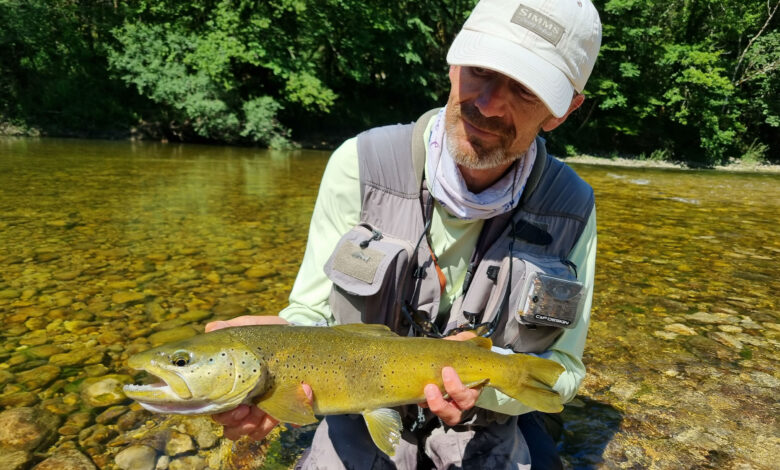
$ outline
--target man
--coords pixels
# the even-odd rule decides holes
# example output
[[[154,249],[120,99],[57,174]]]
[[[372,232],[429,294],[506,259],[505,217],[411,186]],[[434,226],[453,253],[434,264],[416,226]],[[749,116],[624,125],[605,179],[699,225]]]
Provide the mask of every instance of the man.
[[[530,353],[555,360],[566,368],[554,388],[566,402],[574,397],[585,372],[581,357],[588,328],[596,245],[593,191],[566,166],[547,155],[539,131],[552,131],[584,102],[582,92],[598,53],[602,33],[598,14],[589,0],[480,0],[447,54],[451,89],[446,108],[419,118],[417,125],[377,128],[349,140],[333,153],[325,172],[312,218],[307,249],[287,307],[276,317],[245,317],[207,325],[207,331],[227,326],[284,322],[324,325],[355,322],[385,323],[400,334],[425,335],[463,341],[479,333],[490,337],[497,352],[508,354]],[[392,461],[372,444],[362,420],[347,416],[329,416],[320,423],[312,445],[300,462],[301,468],[530,468],[560,468],[553,439],[547,436],[542,415],[493,389],[466,389],[452,367],[441,371],[447,398],[432,384],[425,388],[426,403],[404,409],[405,431]],[[244,435],[260,440],[278,423],[259,409],[245,405],[215,417],[231,440]],[[310,398],[318,393],[303,385]]]

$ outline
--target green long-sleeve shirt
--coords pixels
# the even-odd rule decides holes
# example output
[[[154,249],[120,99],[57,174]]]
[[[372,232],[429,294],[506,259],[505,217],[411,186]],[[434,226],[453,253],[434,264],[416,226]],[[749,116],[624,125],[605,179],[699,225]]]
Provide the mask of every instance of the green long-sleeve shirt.
[[[311,221],[307,245],[302,264],[290,295],[290,303],[279,315],[287,320],[299,324],[333,324],[334,319],[327,302],[333,284],[322,270],[342,235],[360,222],[361,203],[357,145],[357,137],[343,143],[331,156],[323,176]],[[581,305],[580,320],[574,328],[566,330],[543,356],[564,365],[565,370],[554,387],[565,403],[573,399],[585,374],[585,368],[581,360],[589,324],[596,253],[596,222],[594,209],[579,240],[568,257],[578,268],[578,280],[583,283],[586,290],[586,299]],[[431,247],[447,280],[439,311],[446,311],[460,292],[470,258],[483,224],[483,220],[461,220],[451,215],[436,202],[434,208],[430,231]],[[516,415],[531,411],[528,407],[491,388],[485,388],[480,396],[476,406],[499,412]],[[428,141],[431,125],[423,137]]]

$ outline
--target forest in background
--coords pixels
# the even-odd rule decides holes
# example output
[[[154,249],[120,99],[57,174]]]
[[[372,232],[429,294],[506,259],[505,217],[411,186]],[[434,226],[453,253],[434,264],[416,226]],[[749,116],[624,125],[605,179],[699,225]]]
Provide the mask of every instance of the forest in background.
[[[448,90],[446,52],[476,0],[411,1],[347,0],[188,0],[0,0],[0,133],[125,138],[134,135],[143,138],[285,147],[298,143],[308,147],[337,145],[339,141],[371,126],[412,121],[424,111],[445,103]],[[587,102],[562,127],[546,137],[553,152],[563,156],[581,153],[673,161],[708,166],[739,160],[750,162],[780,162],[780,55],[779,0],[595,0],[604,28],[601,53],[586,90]]]

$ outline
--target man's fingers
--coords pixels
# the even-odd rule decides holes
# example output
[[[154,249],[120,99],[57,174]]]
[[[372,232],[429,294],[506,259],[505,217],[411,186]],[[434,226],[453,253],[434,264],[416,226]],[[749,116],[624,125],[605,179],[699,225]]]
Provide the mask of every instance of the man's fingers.
[[[265,413],[257,407],[251,407],[250,412],[240,423],[230,426],[225,426],[223,435],[227,438],[233,440],[237,440],[246,434],[255,440],[262,440],[279,422]]]
[[[454,404],[444,399],[438,387],[432,384],[430,384],[425,387],[424,392],[429,409],[443,421],[446,425],[455,425],[460,421],[462,413]]]
[[[220,320],[207,323],[205,327],[205,332],[209,332],[228,327],[258,325],[281,324],[288,324],[288,322],[282,318],[277,316],[269,316],[246,315],[227,320]]]
[[[240,405],[236,408],[219,414],[212,415],[212,418],[218,423],[224,426],[236,426],[250,414],[250,407],[247,405]]]
[[[458,375],[452,367],[445,367],[442,371],[442,377],[445,390],[451,399],[460,410],[468,410],[474,406],[479,395],[480,391],[478,390],[466,388],[462,383]]]

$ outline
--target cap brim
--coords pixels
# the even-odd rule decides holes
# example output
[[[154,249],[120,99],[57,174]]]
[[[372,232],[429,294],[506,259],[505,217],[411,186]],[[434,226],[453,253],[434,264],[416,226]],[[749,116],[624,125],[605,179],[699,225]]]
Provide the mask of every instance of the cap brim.
[[[460,32],[451,45],[447,57],[447,62],[452,65],[484,67],[506,75],[522,84],[538,96],[555,117],[561,117],[566,114],[574,93],[574,87],[562,71],[529,50],[511,41],[483,33],[465,29]]]

